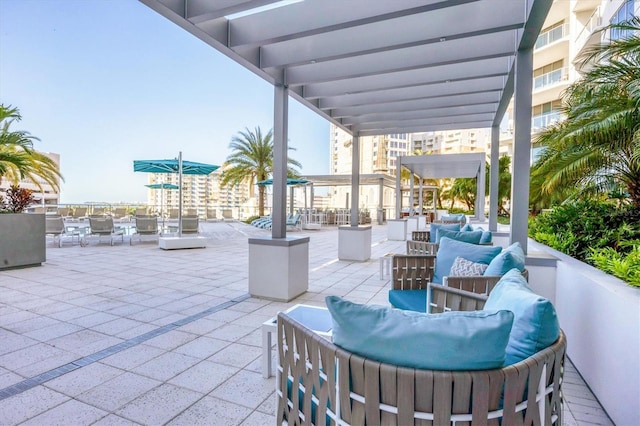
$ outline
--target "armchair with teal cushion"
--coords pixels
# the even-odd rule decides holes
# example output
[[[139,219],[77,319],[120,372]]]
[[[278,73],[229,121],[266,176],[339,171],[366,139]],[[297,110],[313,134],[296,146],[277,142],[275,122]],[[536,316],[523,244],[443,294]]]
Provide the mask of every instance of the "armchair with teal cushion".
[[[430,225],[429,238],[429,242],[436,243],[437,235],[438,230],[442,229],[447,230],[456,231],[456,232],[460,231],[460,223],[433,223],[433,221]]]

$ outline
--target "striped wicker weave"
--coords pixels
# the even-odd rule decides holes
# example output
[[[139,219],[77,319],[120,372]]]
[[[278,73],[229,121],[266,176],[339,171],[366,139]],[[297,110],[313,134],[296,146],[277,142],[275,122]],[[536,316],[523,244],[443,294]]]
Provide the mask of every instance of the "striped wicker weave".
[[[281,312],[277,320],[278,334],[277,421],[291,425],[470,425],[561,425],[562,403],[561,388],[566,342],[564,334],[551,346],[516,364],[500,369],[481,371],[443,371],[421,370],[399,367],[365,358],[339,348]]]

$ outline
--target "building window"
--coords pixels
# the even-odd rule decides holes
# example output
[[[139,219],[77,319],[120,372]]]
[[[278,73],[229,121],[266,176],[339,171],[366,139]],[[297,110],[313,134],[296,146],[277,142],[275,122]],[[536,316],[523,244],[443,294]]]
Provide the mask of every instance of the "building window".
[[[542,30],[537,40],[535,46],[535,50],[540,48],[563,38],[568,32],[563,20],[562,21],[552,26]]]
[[[634,0],[626,0],[617,12],[613,16],[610,22],[613,24],[618,24],[629,20],[633,18],[634,14]],[[627,38],[632,35],[632,31],[628,30],[622,30],[613,28],[615,29],[611,29],[610,38],[612,40],[617,40]]]

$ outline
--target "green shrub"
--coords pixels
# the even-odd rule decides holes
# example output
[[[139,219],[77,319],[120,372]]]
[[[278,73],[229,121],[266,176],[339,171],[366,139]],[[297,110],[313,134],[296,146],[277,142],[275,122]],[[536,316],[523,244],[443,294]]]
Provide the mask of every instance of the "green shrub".
[[[251,216],[245,220],[244,219],[244,223],[249,224],[254,220],[260,218],[260,216],[258,215],[253,215],[255,216]]]
[[[591,264],[628,282],[633,285],[635,270],[629,263],[637,259],[634,243],[640,240],[640,211],[632,206],[618,206],[612,203],[598,200],[582,200],[564,204],[530,219],[529,226],[529,236],[535,240],[584,262]]]
[[[637,243],[628,254],[622,254],[609,247],[598,249],[592,249],[592,253],[589,256],[589,260],[598,268],[623,280],[633,286],[640,287],[640,240]]]

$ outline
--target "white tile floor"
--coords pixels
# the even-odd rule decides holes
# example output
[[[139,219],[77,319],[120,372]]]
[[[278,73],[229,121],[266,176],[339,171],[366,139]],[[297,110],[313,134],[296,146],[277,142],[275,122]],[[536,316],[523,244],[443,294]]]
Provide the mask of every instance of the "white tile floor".
[[[66,245],[59,249],[48,242],[46,263],[41,267],[0,272],[0,425],[159,425],[262,425],[275,423],[274,378],[264,379],[261,373],[261,323],[294,303],[323,305],[326,295],[339,295],[356,302],[387,304],[387,280],[380,280],[378,258],[388,252],[404,252],[404,241],[386,241],[386,226],[373,226],[372,260],[361,263],[337,261],[337,229],[311,230],[309,291],[288,304],[247,298],[247,236],[269,233],[240,223],[202,223],[203,234],[209,238],[207,249],[161,251],[154,242],[115,244]],[[612,424],[569,361],[565,376],[564,425]]]

